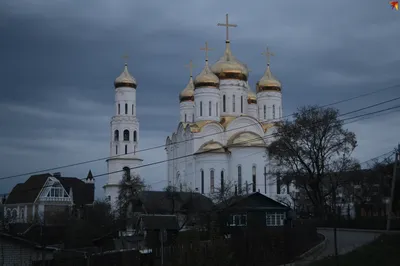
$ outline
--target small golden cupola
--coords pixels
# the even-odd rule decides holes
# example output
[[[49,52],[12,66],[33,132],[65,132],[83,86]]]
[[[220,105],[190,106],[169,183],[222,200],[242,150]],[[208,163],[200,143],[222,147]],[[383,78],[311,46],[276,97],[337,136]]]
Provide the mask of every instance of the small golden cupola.
[[[204,67],[200,74],[195,77],[194,83],[195,89],[201,88],[202,87],[215,88],[219,89],[219,79],[211,70],[208,63],[208,52],[209,50],[207,42],[205,43],[206,47],[201,49],[206,51],[205,67],[204,65]]]
[[[253,91],[249,90],[248,93],[248,99],[247,97],[248,104],[257,104],[257,97],[255,93]]]
[[[257,81],[256,88],[258,94],[258,92],[267,91],[276,91],[281,92],[281,90],[282,86],[279,80],[272,75],[270,68],[270,56],[272,56],[275,54],[270,53],[268,48],[267,47],[266,53],[262,53],[266,55],[267,59],[267,68],[264,74],[258,82]]]
[[[190,72],[190,78],[188,83],[184,89],[183,89],[179,95],[179,98],[180,102],[192,101],[193,103],[194,99],[194,83],[192,73],[192,71],[193,65],[191,60],[189,64]]]
[[[239,60],[234,57],[231,51],[230,45],[229,34],[229,27],[236,27],[236,24],[229,24],[228,18],[228,14],[226,14],[226,24],[218,23],[218,26],[222,26],[226,27],[226,45],[224,54],[216,63],[212,65],[211,70],[221,79],[236,79],[246,81],[248,80],[248,70],[245,64],[241,63]]]
[[[136,89],[137,85],[135,78],[129,73],[127,63],[125,63],[124,71],[122,72],[120,76],[115,79],[114,84],[115,88],[123,87],[127,87],[134,88]]]

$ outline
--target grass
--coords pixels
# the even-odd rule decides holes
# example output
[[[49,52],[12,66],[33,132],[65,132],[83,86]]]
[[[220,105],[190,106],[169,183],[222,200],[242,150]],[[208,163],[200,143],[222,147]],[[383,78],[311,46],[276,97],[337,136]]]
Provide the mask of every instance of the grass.
[[[338,257],[339,266],[400,266],[400,234],[396,234],[394,235],[383,235],[371,243],[355,250],[347,254]],[[330,258],[326,258],[316,262],[309,264],[309,266],[336,266],[335,259],[331,257]]]

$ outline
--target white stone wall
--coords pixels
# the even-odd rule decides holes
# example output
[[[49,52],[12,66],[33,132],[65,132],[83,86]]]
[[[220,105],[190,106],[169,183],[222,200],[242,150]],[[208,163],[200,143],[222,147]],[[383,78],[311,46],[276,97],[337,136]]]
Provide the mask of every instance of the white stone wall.
[[[106,185],[104,186],[105,196],[110,202],[112,206],[115,206],[119,193],[118,185],[122,179],[124,173],[122,171],[124,167],[133,168],[140,166],[142,164],[142,160],[137,156],[136,151],[138,150],[140,137],[139,130],[139,121],[136,116],[136,89],[128,87],[122,87],[115,90],[115,115],[112,117],[110,125],[110,154],[111,158],[107,160],[108,178]],[[140,174],[139,169],[131,169],[131,174]],[[126,130],[128,134],[124,134]]]
[[[220,88],[221,96],[220,100],[221,110],[221,116],[239,116],[247,113],[247,82],[238,80],[232,80],[228,79],[226,80],[220,80]],[[225,110],[223,109],[224,95],[225,97]],[[243,103],[243,108],[240,107]]]
[[[257,93],[258,115],[260,121],[266,121],[277,120],[283,116],[282,103],[282,95],[280,92],[270,91],[265,91]]]
[[[194,122],[194,102],[192,101],[185,101],[180,103],[180,122],[189,123]]]
[[[254,118],[258,120],[258,114],[257,110],[258,108],[256,103],[250,103],[252,104],[248,104],[248,109],[247,113],[249,116]]]
[[[216,88],[211,88],[203,87],[201,88],[196,88],[194,94],[195,122],[205,120],[220,121],[220,91]]]

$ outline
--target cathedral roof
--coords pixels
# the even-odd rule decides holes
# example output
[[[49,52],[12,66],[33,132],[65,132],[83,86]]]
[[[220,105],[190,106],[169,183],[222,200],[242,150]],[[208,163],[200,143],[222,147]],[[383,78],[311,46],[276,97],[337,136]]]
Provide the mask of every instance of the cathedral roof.
[[[201,153],[206,153],[204,152],[211,153],[225,153],[227,152],[226,148],[220,143],[212,140],[203,144],[196,153],[196,154]]]
[[[250,146],[255,147],[253,146],[265,147],[266,145],[263,137],[253,132],[239,132],[232,136],[228,141],[227,147],[231,147],[233,146],[242,147]]]
[[[179,98],[180,102],[189,101],[194,101],[194,84],[192,76],[191,75],[189,81],[187,85],[184,89],[179,95]]]
[[[280,81],[276,78],[274,76],[271,72],[270,68],[270,64],[268,62],[267,68],[264,74],[261,78],[257,83],[256,88],[258,94],[258,92],[267,91],[281,91],[281,85]]]
[[[118,76],[114,82],[115,89],[116,88],[123,87],[127,87],[136,88],[137,86],[137,84],[135,78],[129,73],[127,64],[126,63],[123,72]]]
[[[210,87],[219,88],[219,78],[213,73],[209,67],[207,58],[206,60],[205,66],[203,69],[201,73],[197,76],[196,77],[194,81],[195,88],[206,87]]]
[[[253,91],[249,90],[248,93],[248,104],[256,104],[257,102],[257,97],[255,93]]]
[[[224,54],[216,63],[212,65],[211,70],[221,79],[237,79],[247,81],[248,77],[248,70],[245,64],[244,64],[234,57],[231,51],[230,46],[230,42],[228,39],[226,42],[226,46]]]

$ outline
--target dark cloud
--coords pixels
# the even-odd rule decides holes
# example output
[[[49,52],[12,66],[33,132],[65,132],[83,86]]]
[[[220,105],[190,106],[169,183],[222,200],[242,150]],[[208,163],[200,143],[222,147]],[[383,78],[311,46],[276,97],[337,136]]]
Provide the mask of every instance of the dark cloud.
[[[210,54],[210,61],[215,61],[222,55],[224,48],[224,29],[215,25],[223,20],[226,11],[239,26],[231,31],[233,54],[251,67],[250,82],[252,89],[265,70],[265,59],[261,55],[267,44],[276,55],[272,59],[272,71],[284,84],[284,113],[289,114],[304,104],[325,104],[399,83],[400,55],[398,51],[400,35],[396,34],[400,18],[386,2],[376,1],[367,4],[363,1],[329,1],[320,6],[314,1],[255,1],[243,8],[243,1],[225,1],[218,3],[208,1],[194,2],[183,1],[165,2],[110,1],[100,0],[93,3],[86,1],[22,1],[0,2],[0,69],[1,77],[0,122],[3,126],[0,132],[0,159],[3,163],[0,176],[10,175],[107,156],[109,152],[109,119],[114,113],[114,95],[113,82],[123,69],[122,54],[129,54],[129,69],[138,81],[137,100],[141,131],[141,149],[163,144],[167,135],[176,128],[179,117],[178,94],[187,84],[189,71],[183,67],[191,58],[196,65],[195,74],[201,71],[204,56],[200,49],[206,40],[214,50]],[[393,114],[348,125],[359,136],[360,146],[355,155],[364,160],[395,145],[399,122]],[[371,97],[337,105],[345,112],[377,101],[394,97],[398,90],[392,89]],[[156,189],[164,186],[165,164],[142,169],[146,178]],[[91,168],[96,175],[106,171],[105,162],[101,162],[60,170],[65,174],[83,177]],[[164,150],[159,149],[143,153],[145,163],[165,159]],[[23,178],[1,181],[0,193],[5,192]],[[101,196],[101,187],[107,179],[99,176],[96,195]],[[373,141],[379,133],[382,142]]]

